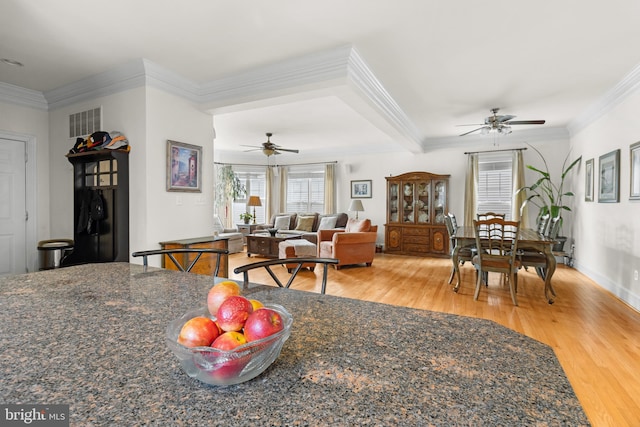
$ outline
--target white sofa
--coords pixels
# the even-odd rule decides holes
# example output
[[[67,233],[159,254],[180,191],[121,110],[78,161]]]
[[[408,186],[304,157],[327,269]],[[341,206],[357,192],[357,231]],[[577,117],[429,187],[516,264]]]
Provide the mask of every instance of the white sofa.
[[[213,226],[213,230],[214,234],[218,234],[219,237],[226,238],[228,239],[228,247],[229,253],[235,253],[242,252],[244,248],[243,234],[235,228],[224,228],[222,222],[218,216],[214,216]]]

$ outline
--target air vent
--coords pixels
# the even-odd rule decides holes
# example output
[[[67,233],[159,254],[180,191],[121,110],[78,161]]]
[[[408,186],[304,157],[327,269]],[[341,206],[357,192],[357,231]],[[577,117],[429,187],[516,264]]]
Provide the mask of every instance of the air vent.
[[[97,131],[101,131],[101,107],[96,108],[69,115],[69,138],[85,137]]]

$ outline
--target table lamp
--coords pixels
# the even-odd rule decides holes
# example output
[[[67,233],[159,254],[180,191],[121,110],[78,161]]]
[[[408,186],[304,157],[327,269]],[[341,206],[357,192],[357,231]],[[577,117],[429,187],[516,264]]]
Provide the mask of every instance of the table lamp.
[[[256,214],[255,207],[258,206],[262,206],[261,201],[259,196],[250,196],[248,201],[247,206],[253,207],[253,224],[256,224]]]
[[[354,218],[358,219],[358,212],[360,211],[364,211],[364,209],[361,200],[357,199],[356,200],[352,200],[349,209],[349,211],[355,211],[356,213],[356,217]]]

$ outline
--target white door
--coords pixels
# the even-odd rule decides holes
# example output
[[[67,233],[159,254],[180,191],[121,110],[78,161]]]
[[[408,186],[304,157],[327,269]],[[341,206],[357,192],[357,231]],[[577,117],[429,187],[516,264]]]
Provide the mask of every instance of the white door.
[[[26,183],[25,142],[0,138],[0,276],[5,275],[23,273],[27,271],[26,252]]]

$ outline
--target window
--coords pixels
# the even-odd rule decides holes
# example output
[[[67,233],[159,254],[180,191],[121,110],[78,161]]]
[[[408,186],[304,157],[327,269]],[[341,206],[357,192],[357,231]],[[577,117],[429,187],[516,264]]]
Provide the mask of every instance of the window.
[[[321,165],[313,165],[311,166],[298,167],[291,166],[288,173],[287,190],[287,212],[324,212],[324,167]]]
[[[511,220],[512,190],[512,152],[495,152],[493,153],[483,153],[478,156],[478,174],[479,178],[477,196],[477,213],[489,212],[504,213],[507,220]]]
[[[262,204],[260,207],[255,207],[256,219],[256,223],[260,224],[265,223],[266,173],[263,167],[239,166],[233,166],[234,171],[246,189],[246,199],[234,200],[232,208],[232,217],[234,223],[241,223],[240,214],[246,212],[253,214],[253,207],[247,207],[248,196],[255,195],[260,197]]]

